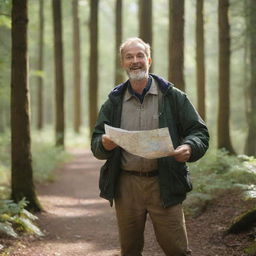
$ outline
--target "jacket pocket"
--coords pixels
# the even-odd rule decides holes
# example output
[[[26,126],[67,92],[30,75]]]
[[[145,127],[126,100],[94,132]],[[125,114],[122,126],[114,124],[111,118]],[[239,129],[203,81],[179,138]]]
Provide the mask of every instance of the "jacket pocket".
[[[191,191],[193,187],[192,188],[192,184],[189,171],[187,166],[185,165],[180,168],[176,167],[176,168],[171,170],[170,172],[170,176],[172,187],[173,193],[176,194],[184,194]]]
[[[104,165],[102,166],[100,170],[99,185],[100,191],[104,193],[105,192],[106,192],[108,188],[110,183],[109,180],[110,182],[110,176],[109,178],[110,173],[109,168],[109,161],[106,161]]]

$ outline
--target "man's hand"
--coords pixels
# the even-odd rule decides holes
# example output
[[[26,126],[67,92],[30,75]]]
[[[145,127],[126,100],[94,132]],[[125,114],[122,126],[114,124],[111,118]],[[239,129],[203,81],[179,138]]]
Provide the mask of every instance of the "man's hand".
[[[189,159],[191,155],[191,149],[190,145],[186,144],[182,144],[184,145],[181,145],[174,150],[174,155],[171,155],[177,160],[175,161],[182,162],[187,162]]]
[[[102,137],[102,143],[104,148],[109,151],[113,150],[116,146],[117,148],[117,145],[112,141],[108,135],[104,134]]]

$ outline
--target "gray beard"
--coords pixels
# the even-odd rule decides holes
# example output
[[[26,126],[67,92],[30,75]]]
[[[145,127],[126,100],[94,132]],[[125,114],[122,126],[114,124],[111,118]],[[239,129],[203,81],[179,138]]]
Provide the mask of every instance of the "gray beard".
[[[144,79],[148,77],[148,72],[145,70],[143,70],[139,72],[134,73],[136,72],[128,72],[127,70],[127,74],[130,80],[137,81],[143,80]]]

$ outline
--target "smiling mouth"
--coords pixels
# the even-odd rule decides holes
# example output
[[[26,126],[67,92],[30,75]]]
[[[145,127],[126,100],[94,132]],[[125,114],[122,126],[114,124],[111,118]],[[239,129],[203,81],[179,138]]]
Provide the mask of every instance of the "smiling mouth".
[[[141,70],[142,68],[138,66],[133,66],[135,67],[131,67],[130,70],[132,71]]]

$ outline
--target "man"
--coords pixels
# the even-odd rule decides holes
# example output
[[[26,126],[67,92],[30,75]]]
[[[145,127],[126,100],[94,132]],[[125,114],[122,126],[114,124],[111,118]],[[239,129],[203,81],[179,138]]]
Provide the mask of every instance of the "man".
[[[130,38],[123,43],[120,48],[121,64],[128,76],[129,80],[114,88],[101,108],[92,137],[91,148],[95,157],[107,160],[101,169],[99,183],[101,197],[109,200],[112,206],[114,199],[118,225],[122,256],[141,256],[144,242],[144,231],[145,223],[148,213],[152,221],[157,240],[162,249],[167,256],[175,256],[190,255],[182,206],[182,202],[186,197],[186,193],[192,189],[188,169],[185,162],[197,160],[204,155],[208,147],[209,135],[206,126],[184,93],[177,89],[170,83],[158,76],[149,73],[149,68],[151,64],[150,46],[138,38]],[[156,159],[146,159],[129,153],[118,146],[105,134],[104,124],[129,130],[147,130],[168,127],[175,150],[173,156]]]

